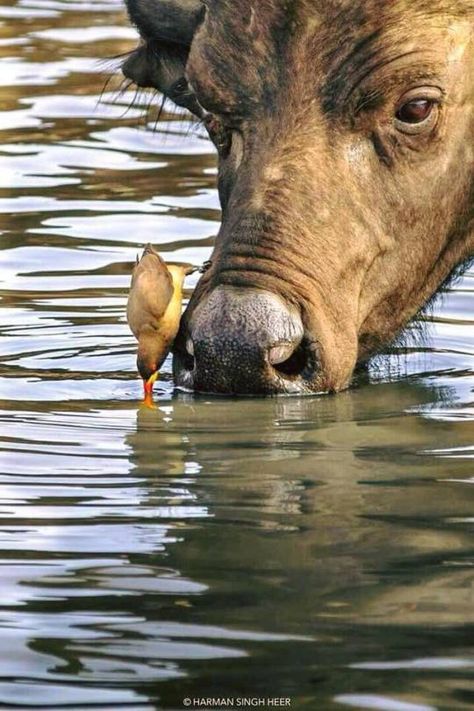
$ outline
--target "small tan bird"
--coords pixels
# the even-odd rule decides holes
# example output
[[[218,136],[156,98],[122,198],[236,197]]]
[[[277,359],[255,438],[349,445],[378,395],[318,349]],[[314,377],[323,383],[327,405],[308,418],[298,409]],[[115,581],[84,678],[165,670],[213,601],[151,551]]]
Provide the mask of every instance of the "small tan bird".
[[[181,314],[183,281],[186,276],[198,270],[198,268],[187,265],[166,264],[154,249],[151,244],[147,244],[133,271],[127,306],[127,321],[138,342],[137,366],[144,383],[144,399],[147,404],[152,404],[152,390],[160,369],[170,350],[178,331]]]

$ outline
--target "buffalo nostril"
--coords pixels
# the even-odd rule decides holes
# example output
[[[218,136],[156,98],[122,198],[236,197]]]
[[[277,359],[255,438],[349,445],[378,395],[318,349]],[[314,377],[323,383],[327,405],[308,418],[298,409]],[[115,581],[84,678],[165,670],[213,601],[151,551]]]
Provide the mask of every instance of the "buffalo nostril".
[[[275,366],[284,362],[288,360],[291,356],[297,347],[295,343],[284,342],[275,345],[271,347],[268,351],[268,360],[270,364]]]
[[[284,349],[277,345],[273,354],[273,347],[269,354],[269,361],[275,371],[285,378],[296,378],[303,375],[309,368],[309,361],[308,352],[303,342],[296,344],[284,344]]]

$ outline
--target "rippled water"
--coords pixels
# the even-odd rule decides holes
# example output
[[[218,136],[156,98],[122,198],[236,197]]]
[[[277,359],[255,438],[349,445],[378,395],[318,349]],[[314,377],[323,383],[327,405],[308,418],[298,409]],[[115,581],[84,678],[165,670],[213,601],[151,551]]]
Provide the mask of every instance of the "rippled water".
[[[373,367],[372,382],[335,397],[260,399],[197,398],[173,392],[169,361],[157,388],[158,410],[139,408],[140,386],[135,374],[134,344],[123,313],[132,262],[143,243],[151,240],[168,259],[199,263],[208,257],[219,218],[211,145],[180,115],[165,113],[153,132],[157,113],[146,115],[147,97],[139,97],[131,109],[132,91],[117,98],[110,84],[99,101],[110,66],[99,61],[132,48],[135,35],[116,0],[4,0],[0,8],[0,99],[1,355],[0,652],[0,705],[6,708],[180,709],[184,699],[290,697],[292,709],[377,709],[395,711],[474,708],[473,377],[474,274],[469,272],[436,308],[424,345],[415,342],[401,354]]]

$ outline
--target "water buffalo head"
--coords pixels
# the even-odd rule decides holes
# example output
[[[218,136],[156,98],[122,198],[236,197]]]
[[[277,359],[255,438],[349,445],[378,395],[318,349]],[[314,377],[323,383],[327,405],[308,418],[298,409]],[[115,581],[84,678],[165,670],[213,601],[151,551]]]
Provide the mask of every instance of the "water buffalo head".
[[[238,0],[128,0],[129,13],[142,35],[142,44],[124,65],[124,73],[141,85],[154,86],[202,119],[218,151],[218,185],[223,217],[210,268],[203,276],[184,315],[175,350],[174,364],[176,383],[203,391],[238,393],[269,393],[336,391],[349,385],[354,369],[394,338],[456,268],[474,252],[474,3],[470,0]]]

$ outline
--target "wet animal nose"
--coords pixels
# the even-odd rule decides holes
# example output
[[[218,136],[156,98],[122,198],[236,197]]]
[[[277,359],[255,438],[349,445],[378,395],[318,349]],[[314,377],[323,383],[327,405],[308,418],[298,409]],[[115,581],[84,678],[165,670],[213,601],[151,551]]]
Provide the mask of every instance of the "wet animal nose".
[[[304,346],[304,329],[299,311],[275,294],[262,290],[219,286],[197,306],[193,313],[185,337],[185,351],[175,355],[175,376],[178,384],[185,385],[199,391],[244,394],[290,392],[301,392],[301,378],[310,364]]]

